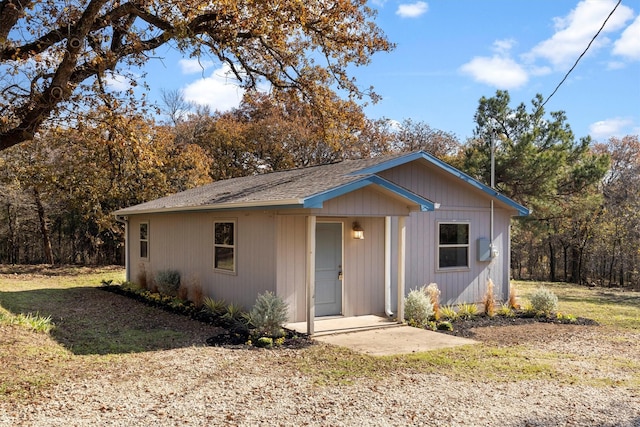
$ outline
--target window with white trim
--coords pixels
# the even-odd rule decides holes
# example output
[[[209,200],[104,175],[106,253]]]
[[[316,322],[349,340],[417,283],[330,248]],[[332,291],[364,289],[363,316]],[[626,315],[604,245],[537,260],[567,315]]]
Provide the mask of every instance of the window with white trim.
[[[229,272],[236,272],[236,221],[232,220],[227,220],[225,221],[218,221],[214,222],[214,269]]]
[[[145,259],[149,258],[149,222],[143,222],[139,224],[139,234],[140,254],[140,258]]]
[[[464,222],[440,222],[438,225],[438,269],[461,268],[469,268],[469,224]]]

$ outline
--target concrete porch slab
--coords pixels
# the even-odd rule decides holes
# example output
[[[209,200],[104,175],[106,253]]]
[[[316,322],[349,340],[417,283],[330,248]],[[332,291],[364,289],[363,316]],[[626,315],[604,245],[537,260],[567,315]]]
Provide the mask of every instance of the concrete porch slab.
[[[380,328],[396,327],[402,325],[395,321],[386,317],[375,315],[362,315],[364,316],[344,317],[340,316],[323,318],[316,318],[314,324],[314,338],[319,336]],[[285,328],[298,332],[303,334],[307,332],[307,322],[296,322],[294,323],[285,324]]]
[[[334,345],[342,346],[358,352],[374,356],[380,356],[417,353],[465,345],[478,344],[474,340],[403,325],[396,328],[375,329],[314,337],[318,341]]]
[[[366,316],[323,318],[316,319],[314,325],[315,332],[313,338],[321,342],[346,347],[352,350],[366,354],[376,356],[408,354],[479,343],[477,341],[437,332],[412,327],[398,323],[386,317],[371,315]],[[286,328],[294,330],[300,333],[306,333],[307,327],[306,321],[286,324]]]

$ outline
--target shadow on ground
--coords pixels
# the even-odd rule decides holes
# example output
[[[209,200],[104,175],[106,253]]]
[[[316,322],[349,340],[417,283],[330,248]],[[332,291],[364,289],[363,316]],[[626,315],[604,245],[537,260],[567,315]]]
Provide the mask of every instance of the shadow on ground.
[[[65,289],[43,289],[13,292],[0,292],[0,305],[14,314],[37,314],[43,317],[50,317],[55,326],[50,334],[55,340],[75,354],[81,355],[96,354],[114,354],[140,352],[178,348],[196,345],[206,345],[207,338],[220,332],[219,328],[201,323],[180,315],[169,313],[157,308],[147,306],[134,300],[93,287],[76,287]]]

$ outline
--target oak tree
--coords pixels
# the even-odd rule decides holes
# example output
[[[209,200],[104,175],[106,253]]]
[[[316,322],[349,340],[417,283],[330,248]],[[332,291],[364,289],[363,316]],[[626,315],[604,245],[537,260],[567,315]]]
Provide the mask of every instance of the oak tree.
[[[214,2],[207,0],[128,1],[112,0],[0,0],[0,132],[0,151],[33,137],[50,117],[65,117],[65,111],[74,110],[83,102],[92,102],[91,93],[106,92],[105,79],[110,73],[125,75],[130,67],[142,67],[160,46],[169,44],[189,56],[198,57],[209,55],[228,65],[243,87],[252,88],[265,81],[273,88],[296,91],[320,113],[338,90],[349,97],[376,96],[369,88],[362,89],[348,73],[349,67],[367,64],[375,52],[390,50],[393,46],[374,22],[375,11],[366,6],[366,0],[350,0],[331,2],[320,0],[227,0]]]

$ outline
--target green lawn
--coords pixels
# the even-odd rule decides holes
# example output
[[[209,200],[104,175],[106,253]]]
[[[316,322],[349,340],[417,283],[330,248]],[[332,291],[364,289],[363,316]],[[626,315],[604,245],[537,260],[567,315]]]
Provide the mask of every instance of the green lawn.
[[[616,289],[600,288],[592,288],[564,283],[532,282],[515,281],[511,283],[515,286],[518,295],[525,299],[535,291],[538,287],[543,286],[549,289],[558,296],[558,311],[592,319],[603,325],[609,326],[621,329],[640,330],[640,292],[622,291]]]

